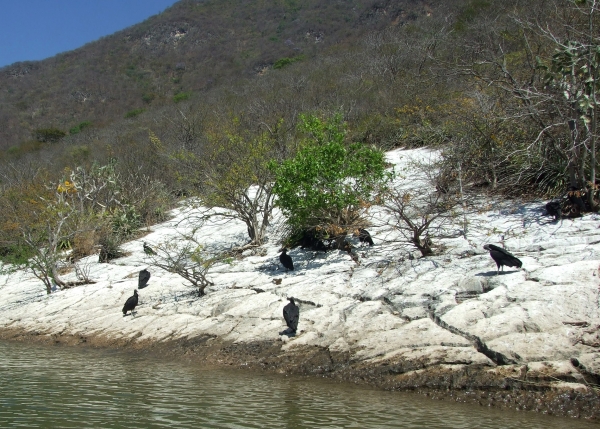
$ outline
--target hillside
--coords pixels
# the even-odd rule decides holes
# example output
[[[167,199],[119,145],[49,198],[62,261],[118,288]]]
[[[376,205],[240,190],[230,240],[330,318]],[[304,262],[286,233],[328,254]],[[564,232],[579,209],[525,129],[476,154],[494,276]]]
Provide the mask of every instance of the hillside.
[[[324,118],[341,113],[347,127],[347,139],[388,150],[397,147],[443,146],[448,167],[440,180],[455,180],[458,164],[467,182],[504,195],[562,197],[569,191],[577,191],[587,199],[584,211],[598,211],[596,177],[600,79],[596,76],[599,16],[598,4],[573,0],[487,2],[483,0],[435,1],[404,0],[400,2],[368,0],[299,3],[292,0],[260,2],[184,0],[149,20],[78,49],[38,62],[13,64],[0,70],[0,177],[6,187],[22,181],[61,180],[66,170],[117,161],[116,169],[127,174],[133,171],[158,182],[174,195],[198,193],[204,184],[188,175],[203,171],[203,165],[189,166],[189,159],[200,160],[209,152],[237,141],[249,142],[269,139],[283,157],[291,157],[303,138],[298,128],[300,116],[312,113]]]
[[[406,0],[397,2],[369,0],[322,2],[314,0],[300,2],[290,1],[214,1],[182,0],[163,12],[141,23],[72,51],[38,62],[21,62],[0,69],[0,149],[6,149],[32,139],[34,129],[55,127],[66,132],[82,122],[90,122],[97,127],[105,127],[137,109],[155,109],[178,101],[193,98],[201,100],[210,89],[249,85],[280,61],[295,61],[314,62],[316,58],[332,49],[345,50],[357,43],[367,34],[391,26],[401,26],[424,19],[444,2]]]

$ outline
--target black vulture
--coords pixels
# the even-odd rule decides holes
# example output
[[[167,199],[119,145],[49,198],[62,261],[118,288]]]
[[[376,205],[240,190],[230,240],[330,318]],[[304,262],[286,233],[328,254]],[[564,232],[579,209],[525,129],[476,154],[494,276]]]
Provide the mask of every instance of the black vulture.
[[[568,192],[567,191],[567,196],[572,206],[575,210],[575,215],[581,215],[587,211],[584,201],[582,197],[582,192],[575,187],[572,186]]]
[[[288,255],[287,254],[287,249],[283,248],[281,255],[280,254],[279,259],[282,265],[288,270],[289,270],[293,271],[294,269],[292,258]]]
[[[152,248],[145,242],[143,244],[143,249],[146,254],[150,255],[154,255],[156,254]]]
[[[283,333],[295,334],[297,329],[299,318],[299,307],[296,305],[293,297],[290,297],[288,304],[284,306],[283,311],[283,316],[288,327],[288,330],[284,331]]]
[[[558,220],[562,218],[562,210],[560,201],[551,201],[547,203],[545,207],[548,215],[554,216],[554,220]]]
[[[312,250],[319,251],[327,252],[329,249],[322,240],[317,240],[315,244],[311,247]]]
[[[484,249],[489,251],[492,258],[496,263],[498,269],[497,273],[498,275],[501,267],[503,272],[503,266],[522,268],[522,262],[517,258],[506,250],[500,247],[496,246],[492,244],[487,244],[483,246]]]
[[[359,229],[358,230],[358,234],[354,235],[358,235],[359,241],[362,243],[368,243],[370,247],[371,246],[375,245],[370,234],[366,229],[362,228],[361,228]]]
[[[300,242],[302,249],[308,248],[312,250],[319,251],[327,251],[328,249],[326,245],[324,244],[323,240],[318,237],[315,230],[304,230],[301,237]]]
[[[146,287],[151,276],[150,272],[146,269],[144,269],[139,272],[138,281],[138,289],[142,289]]]
[[[137,305],[138,303],[138,295],[137,290],[134,290],[134,292],[133,296],[129,297],[125,303],[122,310],[123,312],[123,316],[125,316],[128,311],[131,311],[132,316],[133,315],[133,311]]]

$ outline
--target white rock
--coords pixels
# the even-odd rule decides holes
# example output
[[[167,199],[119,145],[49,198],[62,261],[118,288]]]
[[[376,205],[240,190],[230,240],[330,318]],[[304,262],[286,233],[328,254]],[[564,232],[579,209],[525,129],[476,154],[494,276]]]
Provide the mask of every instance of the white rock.
[[[434,243],[447,246],[443,255],[410,259],[406,256],[419,253],[406,243],[397,241],[399,235],[380,208],[370,207],[371,232],[376,245],[354,249],[361,264],[355,263],[346,252],[334,251],[326,253],[290,249],[297,270],[286,273],[278,263],[281,214],[275,210],[268,243],[257,251],[249,250],[229,264],[216,265],[208,277],[215,284],[206,289],[207,295],[199,298],[183,279],[150,266],[141,246],[143,241],[153,244],[174,240],[194,226],[194,210],[182,206],[173,211],[174,219],[153,227],[145,237],[123,245],[132,254],[108,264],[99,264],[95,255],[83,261],[96,283],[46,294],[43,285],[29,273],[0,274],[0,327],[20,328],[30,331],[163,341],[211,334],[232,342],[282,341],[284,352],[302,345],[326,347],[335,352],[349,352],[358,360],[402,359],[453,365],[476,363],[494,365],[489,359],[473,347],[473,338],[479,338],[487,347],[528,366],[532,374],[546,371],[541,362],[567,362],[574,357],[597,373],[600,369],[596,328],[600,323],[599,273],[600,261],[600,233],[597,214],[555,223],[537,214],[544,202],[490,201],[481,198],[482,213],[470,215],[468,237],[434,239]],[[245,224],[216,218],[199,228],[198,238],[210,248],[228,249],[247,241]],[[400,174],[394,185],[403,190],[425,181],[408,161],[436,158],[436,151],[420,149],[388,152],[387,158]],[[495,264],[482,245],[503,242],[508,250],[523,261],[523,270],[508,267],[497,276]],[[296,337],[278,336],[285,326],[282,316],[282,307],[292,295],[300,305],[299,331]],[[136,316],[122,316],[121,307],[137,286],[137,272],[146,267],[153,273],[148,286],[141,291]],[[461,231],[462,216],[458,216],[448,230]],[[552,363],[553,371],[572,373]]]

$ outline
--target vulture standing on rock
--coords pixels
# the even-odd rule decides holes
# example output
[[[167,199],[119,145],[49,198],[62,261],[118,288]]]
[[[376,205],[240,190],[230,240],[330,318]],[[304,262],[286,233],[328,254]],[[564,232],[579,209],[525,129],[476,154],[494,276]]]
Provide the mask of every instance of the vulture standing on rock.
[[[567,196],[574,210],[574,214],[579,216],[586,212],[586,207],[584,201],[582,197],[582,192],[575,187],[572,186],[568,192],[567,191]]]
[[[142,289],[146,287],[149,280],[151,276],[150,272],[146,269],[144,269],[139,272],[138,281],[138,289]]]
[[[363,243],[368,243],[370,247],[374,245],[374,243],[370,234],[366,229],[362,228],[358,229],[358,237],[360,242]]]
[[[280,254],[279,259],[282,265],[288,270],[289,270],[293,271],[294,269],[292,258],[288,255],[287,254],[287,249],[283,248],[281,255]]]
[[[288,329],[281,334],[295,334],[297,329],[299,318],[299,307],[296,305],[293,297],[288,298],[290,302],[284,306],[283,311],[283,316],[286,322]]]
[[[324,243],[322,239],[318,238],[314,230],[304,230],[302,234],[300,241],[301,247],[303,249],[308,248],[315,251],[327,251],[328,247]]]
[[[520,268],[522,267],[522,263],[520,260],[503,248],[496,246],[492,244],[487,244],[483,246],[484,249],[489,251],[490,255],[497,265],[497,274],[499,274],[500,268],[506,266]]]
[[[133,315],[133,311],[137,305],[138,303],[138,295],[137,290],[134,290],[134,295],[128,298],[124,305],[122,310],[123,312],[123,316],[125,316],[128,311],[131,311],[132,316]]]
[[[145,242],[143,244],[143,249],[146,254],[150,255],[154,255],[156,254],[152,248]]]
[[[551,201],[547,203],[545,207],[548,215],[553,216],[555,221],[556,220],[560,220],[562,217],[562,210],[560,201]]]

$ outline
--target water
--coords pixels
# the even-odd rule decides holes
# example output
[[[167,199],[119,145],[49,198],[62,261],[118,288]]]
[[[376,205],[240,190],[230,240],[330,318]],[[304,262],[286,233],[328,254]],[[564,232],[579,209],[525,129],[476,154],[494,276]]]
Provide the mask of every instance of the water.
[[[510,412],[433,400],[417,395],[380,391],[312,379],[260,374],[236,370],[228,371],[209,369],[179,362],[167,362],[151,357],[128,353],[66,347],[53,347],[0,342],[0,428],[7,428],[314,428],[521,428],[598,428],[595,424],[584,421],[551,417],[527,412]]]

